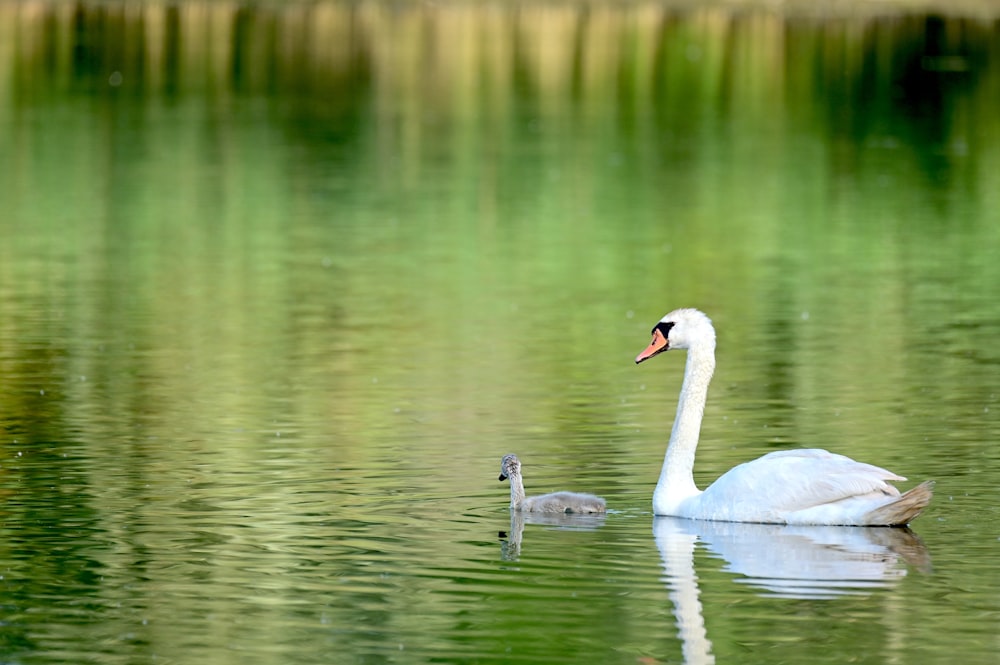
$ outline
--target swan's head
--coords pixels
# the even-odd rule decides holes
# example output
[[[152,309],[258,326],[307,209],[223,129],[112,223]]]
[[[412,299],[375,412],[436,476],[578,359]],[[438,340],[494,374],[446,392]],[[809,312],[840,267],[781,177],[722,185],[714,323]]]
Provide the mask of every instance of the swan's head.
[[[687,349],[697,346],[709,344],[714,348],[715,332],[710,319],[701,311],[691,308],[685,308],[672,311],[663,317],[652,329],[652,340],[648,347],[636,357],[635,362],[640,363],[658,354],[671,349]]]
[[[520,476],[520,462],[516,455],[512,454],[507,454],[502,458],[499,481],[503,481],[512,476]]]

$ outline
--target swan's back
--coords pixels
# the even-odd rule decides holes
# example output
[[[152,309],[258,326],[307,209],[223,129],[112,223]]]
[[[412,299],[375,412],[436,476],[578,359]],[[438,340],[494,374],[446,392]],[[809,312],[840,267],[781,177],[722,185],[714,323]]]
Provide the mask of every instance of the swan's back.
[[[526,498],[523,503],[521,509],[528,512],[565,513],[594,514],[606,512],[606,503],[604,499],[591,494],[561,491],[544,495]]]
[[[697,518],[742,522],[845,525],[903,525],[916,517],[930,501],[933,483],[926,483],[903,495],[889,482],[906,479],[885,469],[820,449],[797,449],[773,452],[735,467],[724,474],[687,506]]]

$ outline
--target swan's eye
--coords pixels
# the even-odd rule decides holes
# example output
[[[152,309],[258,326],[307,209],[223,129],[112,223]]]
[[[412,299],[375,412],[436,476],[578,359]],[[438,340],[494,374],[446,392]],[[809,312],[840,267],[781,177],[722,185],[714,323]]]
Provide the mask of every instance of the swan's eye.
[[[652,332],[654,335],[656,331],[659,331],[666,340],[668,338],[669,332],[674,325],[674,322],[660,322],[653,328]]]

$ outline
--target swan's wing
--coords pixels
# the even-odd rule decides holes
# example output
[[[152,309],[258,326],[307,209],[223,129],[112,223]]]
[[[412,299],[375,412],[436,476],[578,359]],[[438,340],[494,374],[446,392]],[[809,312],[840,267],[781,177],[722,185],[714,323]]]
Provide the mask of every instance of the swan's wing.
[[[900,491],[886,481],[906,479],[885,469],[857,461],[845,456],[818,449],[804,449],[774,452],[735,467],[721,477],[706,490],[705,494],[720,499],[726,498],[739,504],[757,506],[776,516],[854,498],[870,498],[898,496]]]

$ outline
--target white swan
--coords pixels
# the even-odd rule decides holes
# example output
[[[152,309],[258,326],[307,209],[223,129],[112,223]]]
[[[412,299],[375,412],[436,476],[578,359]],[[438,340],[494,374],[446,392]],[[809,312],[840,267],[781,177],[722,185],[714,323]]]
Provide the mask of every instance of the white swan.
[[[709,318],[697,309],[678,309],[664,316],[652,331],[652,343],[634,359],[637,364],[669,349],[687,349],[688,355],[677,411],[659,480],[653,496],[654,514],[721,521],[810,525],[903,526],[919,515],[931,500],[933,482],[925,482],[903,494],[887,482],[906,479],[887,470],[820,449],[804,449],[773,452],[735,467],[721,476],[703,492],[697,488],[693,478],[693,466],[708,389],[715,367],[715,331]]]
[[[605,500],[595,495],[570,492],[558,492],[532,497],[525,497],[521,472],[521,463],[515,454],[507,454],[502,459],[499,481],[510,479],[511,493],[511,510],[530,512],[565,513],[602,513],[606,512]]]

